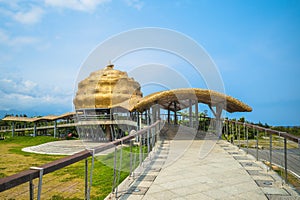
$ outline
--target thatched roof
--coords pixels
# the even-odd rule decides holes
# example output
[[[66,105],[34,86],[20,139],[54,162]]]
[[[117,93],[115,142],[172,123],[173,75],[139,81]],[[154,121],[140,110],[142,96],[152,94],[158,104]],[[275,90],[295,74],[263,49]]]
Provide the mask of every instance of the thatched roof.
[[[248,112],[252,111],[252,108],[238,100],[234,98],[218,92],[210,90],[195,88],[178,89],[154,93],[142,98],[141,85],[132,78],[129,78],[126,72],[115,70],[113,65],[109,65],[105,68],[91,73],[89,77],[85,79],[78,84],[78,90],[73,101],[76,109],[105,108],[122,107],[130,111],[136,110],[141,112],[156,104],[160,104],[164,109],[177,110],[181,110],[189,106],[189,100],[197,100],[198,102],[206,104],[210,106],[215,106],[218,104],[223,104],[224,109],[229,112]]]
[[[175,107],[176,107],[176,111],[189,107],[189,99],[193,100],[197,100],[198,102],[206,104],[210,106],[215,106],[218,104],[223,104],[225,110],[231,113],[234,112],[251,112],[252,108],[240,101],[230,96],[214,91],[205,89],[193,88],[185,88],[183,89],[177,89],[159,92],[154,93],[147,96],[142,99],[136,104],[132,110],[143,111],[147,109],[153,105],[157,104],[161,105],[165,109],[169,109],[175,112]],[[174,104],[173,102],[176,102],[176,106]]]
[[[41,117],[35,117],[31,118],[27,117],[20,117],[8,116],[2,119],[3,121],[7,121],[24,122],[29,122],[46,121],[52,121],[60,119],[70,118],[77,114],[74,112],[68,112],[58,116],[54,115],[50,115]]]
[[[126,110],[131,110],[136,103],[142,98],[142,93],[140,89],[141,87],[139,83],[132,78],[129,78],[126,72],[115,70],[113,65],[109,65],[103,69],[93,72],[85,79],[78,84],[78,90],[74,99],[73,102],[77,111],[78,109],[97,108],[110,108],[119,106],[128,109]]]
[[[32,118],[24,117],[20,117],[8,116],[4,118],[1,120],[6,121],[10,121],[25,122],[33,122],[37,120],[38,118],[36,117]]]

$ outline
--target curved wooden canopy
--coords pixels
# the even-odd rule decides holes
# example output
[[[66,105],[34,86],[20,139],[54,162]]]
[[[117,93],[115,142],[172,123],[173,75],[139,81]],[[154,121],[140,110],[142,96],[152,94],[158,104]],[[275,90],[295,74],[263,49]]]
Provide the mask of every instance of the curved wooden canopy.
[[[223,109],[231,113],[234,112],[251,112],[252,108],[240,101],[230,96],[214,91],[205,89],[193,88],[185,88],[183,89],[177,89],[159,92],[154,93],[144,97],[136,104],[132,110],[136,110],[141,112],[149,108],[153,105],[157,104],[161,105],[165,109],[169,109],[173,111],[177,111],[189,107],[189,100],[195,100],[201,103],[206,104],[210,106],[214,106],[221,105]]]
[[[47,121],[52,121],[62,119],[72,118],[72,117],[77,114],[74,112],[68,112],[58,116],[54,115],[50,115],[41,117],[32,117],[34,118],[26,117],[22,117],[8,116],[2,119],[3,121],[7,121],[24,122],[30,122]]]

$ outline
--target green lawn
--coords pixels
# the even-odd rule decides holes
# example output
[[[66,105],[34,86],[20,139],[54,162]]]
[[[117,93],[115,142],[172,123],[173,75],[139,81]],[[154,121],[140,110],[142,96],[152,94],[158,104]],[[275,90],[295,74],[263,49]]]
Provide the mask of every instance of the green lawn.
[[[9,176],[28,169],[32,166],[39,166],[63,157],[61,156],[46,155],[22,152],[22,148],[36,145],[57,140],[52,137],[45,136],[29,137],[22,137],[8,138],[0,141],[0,150],[2,154],[0,158],[0,177]],[[69,166],[46,175],[43,178],[43,184],[42,199],[84,199],[84,183],[85,161],[83,160]],[[96,157],[93,174],[93,183],[91,193],[91,199],[104,199],[112,190],[113,179],[114,153]],[[16,187],[7,191],[0,193],[0,199],[28,199],[28,183]],[[122,163],[121,171],[115,173],[120,174],[119,183],[129,175],[130,157],[130,147],[123,147],[122,152]],[[139,152],[138,147],[133,147],[133,155],[136,159],[135,166],[138,165]],[[119,169],[121,152],[119,148],[117,152],[117,169]],[[88,160],[90,170],[91,167],[91,156]],[[36,186],[38,179],[34,180]],[[145,151],[146,147],[142,149]],[[22,196],[18,194],[23,193]]]

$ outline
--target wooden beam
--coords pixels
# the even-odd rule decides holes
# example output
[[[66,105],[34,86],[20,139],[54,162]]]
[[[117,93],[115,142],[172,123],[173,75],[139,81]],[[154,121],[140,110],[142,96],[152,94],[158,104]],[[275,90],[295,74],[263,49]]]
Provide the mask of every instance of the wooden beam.
[[[211,106],[210,104],[209,107],[215,117],[216,118],[217,118],[217,114],[216,113]]]

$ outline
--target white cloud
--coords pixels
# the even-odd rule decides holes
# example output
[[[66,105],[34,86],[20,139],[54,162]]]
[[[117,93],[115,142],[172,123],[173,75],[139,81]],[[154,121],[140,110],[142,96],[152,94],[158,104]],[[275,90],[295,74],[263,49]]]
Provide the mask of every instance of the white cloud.
[[[0,0],[0,15],[7,17],[22,24],[31,25],[38,23],[41,19],[45,12],[42,6],[41,2],[35,1],[22,1],[18,0],[2,1]]]
[[[138,10],[141,10],[144,5],[144,3],[142,1],[138,0],[125,0],[126,4],[129,6],[134,8]]]
[[[44,10],[42,8],[38,7],[33,7],[28,11],[20,11],[13,15],[13,19],[23,24],[34,24],[40,21],[44,13]]]
[[[19,7],[18,4],[20,0],[8,0],[10,1],[4,0],[0,0],[0,3],[5,4],[12,8],[16,8]]]
[[[65,8],[82,11],[94,11],[98,6],[102,4],[111,1],[109,0],[62,0],[45,0],[45,4],[50,6],[57,7]]]
[[[4,44],[10,46],[21,46],[31,44],[37,43],[38,41],[38,39],[34,37],[26,36],[19,36],[13,37],[8,35],[7,32],[4,31],[0,29],[0,44]]]
[[[69,108],[72,101],[72,93],[66,91],[61,89],[60,90],[56,88],[52,88],[48,86],[41,86],[34,82],[29,80],[15,80],[7,78],[2,78],[0,81],[0,110],[7,110],[5,111],[14,110],[23,111],[25,112],[29,110],[34,109],[37,107],[41,108],[46,109],[50,112],[52,111],[54,107],[64,107]]]
[[[0,90],[1,90],[6,93],[10,93],[27,94],[32,94],[37,85],[38,84],[29,80],[15,80],[4,78],[2,79],[0,79],[0,84],[1,88]]]

